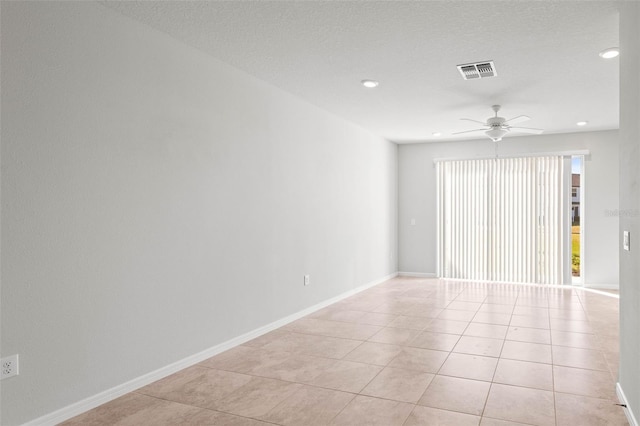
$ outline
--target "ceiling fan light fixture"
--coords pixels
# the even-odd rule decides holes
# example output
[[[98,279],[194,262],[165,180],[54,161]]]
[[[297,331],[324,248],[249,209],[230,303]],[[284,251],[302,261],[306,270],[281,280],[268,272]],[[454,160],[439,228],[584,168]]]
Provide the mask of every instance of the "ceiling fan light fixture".
[[[598,55],[604,59],[611,59],[617,57],[619,54],[619,48],[615,47],[614,47],[603,50]]]
[[[495,127],[491,129],[486,131],[485,133],[492,141],[497,142],[501,140],[502,138],[508,131],[499,127]]]
[[[366,79],[365,79],[361,81],[361,83],[362,85],[367,88],[374,88],[378,86],[379,84],[379,82],[374,80]]]

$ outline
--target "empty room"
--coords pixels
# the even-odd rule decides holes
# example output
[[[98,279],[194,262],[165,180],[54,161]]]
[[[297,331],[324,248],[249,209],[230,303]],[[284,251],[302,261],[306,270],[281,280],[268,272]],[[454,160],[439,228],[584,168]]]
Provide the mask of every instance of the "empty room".
[[[0,425],[408,425],[639,425],[640,402],[640,3],[631,1],[11,1],[0,1],[0,288]]]

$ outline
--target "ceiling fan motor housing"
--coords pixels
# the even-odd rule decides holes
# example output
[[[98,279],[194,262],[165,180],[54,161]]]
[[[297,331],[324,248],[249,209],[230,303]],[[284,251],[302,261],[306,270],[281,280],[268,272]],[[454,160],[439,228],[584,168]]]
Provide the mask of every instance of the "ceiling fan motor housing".
[[[503,117],[499,117],[495,116],[497,117],[492,117],[487,120],[487,125],[493,127],[497,127],[502,126],[505,121],[505,118]]]

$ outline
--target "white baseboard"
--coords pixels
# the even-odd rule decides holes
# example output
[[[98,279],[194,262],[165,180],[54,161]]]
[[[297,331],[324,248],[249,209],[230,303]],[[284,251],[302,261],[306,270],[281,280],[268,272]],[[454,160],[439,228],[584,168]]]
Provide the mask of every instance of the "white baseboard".
[[[584,284],[584,288],[594,289],[611,290],[618,290],[620,285],[616,284],[599,284],[595,283],[597,284]]]
[[[436,278],[438,274],[434,273],[429,273],[409,272],[398,272],[398,276],[412,277],[427,278]]]
[[[629,407],[627,399],[623,391],[619,382],[616,385],[616,392],[620,403],[625,405],[624,410],[626,416],[628,421],[631,426],[640,426],[630,407]]]
[[[99,393],[26,423],[22,426],[53,426],[121,396],[161,379],[181,370],[201,362],[209,358],[285,325],[323,308],[395,277],[399,274],[393,273],[363,285],[283,318],[195,354],[117,386]]]

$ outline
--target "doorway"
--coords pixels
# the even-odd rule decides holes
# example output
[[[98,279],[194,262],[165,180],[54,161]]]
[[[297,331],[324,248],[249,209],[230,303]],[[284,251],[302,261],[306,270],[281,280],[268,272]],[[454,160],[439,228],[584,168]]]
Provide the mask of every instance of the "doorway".
[[[571,242],[570,247],[571,251],[572,275],[572,285],[582,285],[584,281],[584,222],[584,191],[585,185],[583,169],[584,169],[584,156],[580,155],[574,155],[571,159],[571,223],[570,232]]]

